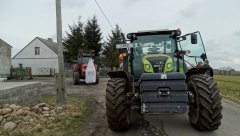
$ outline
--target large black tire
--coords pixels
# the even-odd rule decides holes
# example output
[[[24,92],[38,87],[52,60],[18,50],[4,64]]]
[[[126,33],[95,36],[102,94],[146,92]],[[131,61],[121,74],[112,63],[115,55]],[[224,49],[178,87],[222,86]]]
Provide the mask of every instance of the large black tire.
[[[96,82],[93,84],[98,84],[99,82],[99,77],[97,73],[96,78]]]
[[[126,80],[122,78],[114,78],[110,80],[109,80],[107,85],[106,94],[106,111],[108,123],[111,130],[116,131],[125,131],[129,129],[130,121],[130,117],[129,119],[130,113],[130,107],[127,105],[126,100]]]
[[[73,75],[73,81],[74,85],[78,85],[79,83],[79,72],[74,72]]]
[[[218,129],[221,124],[222,114],[221,95],[220,97],[219,91],[217,87],[217,84],[212,77],[204,75],[193,75],[189,80],[188,84],[188,88],[192,93],[194,97],[194,101],[190,104],[189,109],[189,114],[188,114],[191,125],[196,129],[202,131],[213,131],[217,129]]]

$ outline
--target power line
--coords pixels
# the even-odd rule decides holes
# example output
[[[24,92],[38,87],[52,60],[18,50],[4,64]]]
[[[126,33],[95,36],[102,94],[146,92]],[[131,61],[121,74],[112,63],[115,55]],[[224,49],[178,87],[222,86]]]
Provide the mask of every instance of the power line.
[[[98,0],[95,0],[95,2],[101,11],[108,23],[112,29],[114,29],[112,25],[104,12],[97,1]]]

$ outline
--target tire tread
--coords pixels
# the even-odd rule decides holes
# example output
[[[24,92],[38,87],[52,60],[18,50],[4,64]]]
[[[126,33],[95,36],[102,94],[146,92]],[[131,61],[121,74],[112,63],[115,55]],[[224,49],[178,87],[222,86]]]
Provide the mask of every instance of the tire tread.
[[[128,119],[128,112],[129,108],[126,104],[126,96],[125,92],[126,88],[126,80],[123,78],[113,78],[108,81],[106,92],[106,113],[109,126],[113,131],[124,131],[129,129],[129,125],[130,123]]]
[[[196,87],[195,93],[197,93],[197,100],[199,104],[199,115],[198,119],[196,123],[191,123],[193,127],[199,130],[204,131],[212,131],[218,129],[221,124],[222,114],[221,95],[220,97],[219,91],[217,87],[217,84],[212,77],[210,77],[203,75],[195,75],[190,78],[190,81],[194,82],[195,89]],[[192,116],[192,114],[189,114],[189,116]]]

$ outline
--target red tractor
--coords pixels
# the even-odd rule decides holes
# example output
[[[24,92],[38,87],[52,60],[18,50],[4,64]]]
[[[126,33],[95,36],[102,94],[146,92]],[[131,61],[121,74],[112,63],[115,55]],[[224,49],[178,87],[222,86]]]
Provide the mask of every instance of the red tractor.
[[[79,49],[79,53],[76,60],[74,61],[72,62],[74,62],[72,66],[73,72],[73,81],[74,85],[78,85],[80,80],[80,79],[84,79],[85,81],[85,71],[86,71],[89,59],[94,57],[94,52],[96,51],[92,50],[91,49],[89,53],[84,53],[83,50]],[[93,84],[98,84],[99,82],[99,78],[97,70],[97,65],[94,63],[96,71],[96,82]]]

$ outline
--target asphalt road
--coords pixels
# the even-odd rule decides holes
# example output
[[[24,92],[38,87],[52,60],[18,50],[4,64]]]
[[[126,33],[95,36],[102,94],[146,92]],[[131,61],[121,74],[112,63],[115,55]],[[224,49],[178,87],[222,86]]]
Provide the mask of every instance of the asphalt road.
[[[98,85],[86,85],[83,83],[76,86],[72,85],[71,79],[67,79],[67,90],[68,94],[74,95],[76,94],[88,100],[92,104],[91,108],[93,112],[87,120],[83,126],[80,135],[85,136],[240,136],[240,105],[236,103],[226,99],[222,99],[223,111],[223,116],[222,123],[219,129],[213,132],[201,132],[196,130],[192,128],[189,122],[187,114],[161,115],[144,115],[144,120],[140,120],[132,125],[129,131],[125,132],[118,133],[111,131],[108,127],[105,111],[105,91],[108,78],[101,78]],[[45,87],[42,89],[46,92],[50,88],[46,84],[49,84],[49,81],[46,81]]]

